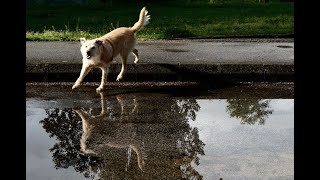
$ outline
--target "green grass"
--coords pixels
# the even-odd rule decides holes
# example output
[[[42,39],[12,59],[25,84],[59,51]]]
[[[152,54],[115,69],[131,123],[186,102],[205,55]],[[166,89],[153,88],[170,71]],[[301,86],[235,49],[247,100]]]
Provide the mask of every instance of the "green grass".
[[[163,3],[135,4],[101,4],[97,3],[81,4],[66,4],[44,5],[27,4],[27,12],[26,23],[27,21],[26,36],[27,40],[54,41],[78,41],[80,37],[95,38],[100,36],[110,31],[115,28],[123,26],[127,27],[132,26],[138,19],[139,13],[144,4],[146,5],[151,17],[150,24],[137,34],[138,39],[156,39],[198,37],[210,37],[230,35],[263,35],[286,34],[293,34],[294,30],[293,3],[285,3],[273,2],[266,4],[262,4],[251,2],[244,0],[218,0],[208,1],[202,0],[187,2],[177,1],[167,4]]]

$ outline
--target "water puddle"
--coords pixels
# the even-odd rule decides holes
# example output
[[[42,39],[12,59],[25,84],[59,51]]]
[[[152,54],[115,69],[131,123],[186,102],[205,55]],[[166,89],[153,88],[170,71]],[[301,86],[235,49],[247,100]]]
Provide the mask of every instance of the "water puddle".
[[[293,46],[285,45],[279,45],[276,47],[283,48],[293,48]]]
[[[26,177],[31,180],[52,179],[177,179],[294,179],[294,99],[199,99],[192,97],[175,97],[158,94],[141,94],[133,93],[114,95],[106,95],[102,93],[89,100],[84,102],[80,99],[50,99],[31,97],[26,99]]]
[[[165,49],[165,51],[170,52],[177,52],[175,53],[184,52],[189,52],[189,50],[175,49]]]

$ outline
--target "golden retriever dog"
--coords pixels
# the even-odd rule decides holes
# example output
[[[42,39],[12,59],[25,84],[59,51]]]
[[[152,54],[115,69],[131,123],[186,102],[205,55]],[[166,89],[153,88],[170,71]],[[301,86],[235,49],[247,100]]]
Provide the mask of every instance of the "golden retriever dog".
[[[115,116],[115,119],[111,118],[107,112],[106,96],[103,92],[99,92],[101,99],[101,111],[99,115],[93,115],[90,113],[79,108],[73,108],[73,111],[77,113],[80,117],[82,121],[82,125],[83,133],[80,140],[80,154],[88,156],[102,156],[103,148],[108,147],[116,149],[126,149],[130,148],[132,150],[136,153],[137,160],[137,164],[140,170],[144,170],[146,155],[143,150],[140,140],[136,138],[136,129],[133,123],[126,122],[122,123],[122,119],[126,119],[127,115],[133,115],[136,111],[138,104],[135,98],[131,99],[124,95],[117,95],[116,98],[121,107],[120,109],[120,113]],[[133,100],[134,107],[130,113],[130,107],[126,107],[129,100]],[[96,139],[102,140],[99,143],[95,142]]]
[[[102,70],[101,85],[96,89],[98,93],[103,90],[105,85],[107,81],[107,77],[110,64],[114,58],[120,54],[122,66],[121,70],[116,80],[119,81],[122,79],[126,69],[127,57],[132,52],[135,58],[134,63],[138,63],[139,59],[138,51],[135,47],[136,41],[136,33],[149,23],[150,15],[144,6],[141,11],[139,16],[139,20],[131,28],[125,27],[121,27],[114,30],[108,33],[101,37],[94,39],[90,40],[86,40],[84,37],[80,38],[81,47],[80,50],[83,57],[82,62],[82,67],[80,75],[74,84],[72,89],[79,87],[84,78],[90,71],[93,67],[97,67]]]

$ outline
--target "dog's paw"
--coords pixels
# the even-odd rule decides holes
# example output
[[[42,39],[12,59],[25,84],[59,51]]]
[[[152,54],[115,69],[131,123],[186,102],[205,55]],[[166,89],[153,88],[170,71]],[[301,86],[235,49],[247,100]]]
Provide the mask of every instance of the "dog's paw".
[[[98,154],[92,150],[83,150],[81,148],[79,154],[83,156],[95,156]]]
[[[77,83],[73,85],[72,88],[73,89],[77,88],[81,85],[78,83]]]
[[[95,90],[98,92],[100,92],[104,90],[104,86],[100,86]]]
[[[79,111],[81,108],[77,106],[78,107],[73,107],[72,110],[75,111]]]
[[[118,75],[116,81],[119,81],[123,79],[123,76]]]

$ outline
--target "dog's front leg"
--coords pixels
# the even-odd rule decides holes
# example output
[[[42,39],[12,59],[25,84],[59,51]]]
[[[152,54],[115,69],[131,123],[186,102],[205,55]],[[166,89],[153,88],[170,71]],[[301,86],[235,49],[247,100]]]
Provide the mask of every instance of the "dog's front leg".
[[[99,92],[101,99],[101,111],[99,115],[93,117],[98,118],[105,116],[107,113],[106,98],[104,92],[102,91],[103,92]]]
[[[81,70],[79,78],[77,80],[73,86],[72,89],[74,89],[80,86],[80,85],[84,78],[89,72],[91,69],[91,67],[86,65],[83,65]]]
[[[91,130],[92,126],[89,123],[90,117],[88,113],[76,108],[74,108],[73,111],[75,111],[80,117],[82,121],[82,126],[83,132],[80,141],[80,154],[84,155],[89,154],[97,155],[96,154],[94,151],[87,148],[87,143],[86,145],[87,140],[91,135]]]
[[[104,88],[105,85],[107,81],[107,77],[109,69],[109,64],[108,64],[104,66],[101,66],[100,68],[102,71],[101,83],[100,85],[96,90],[97,92],[101,92]]]

